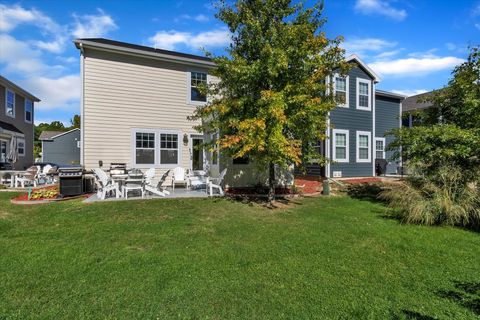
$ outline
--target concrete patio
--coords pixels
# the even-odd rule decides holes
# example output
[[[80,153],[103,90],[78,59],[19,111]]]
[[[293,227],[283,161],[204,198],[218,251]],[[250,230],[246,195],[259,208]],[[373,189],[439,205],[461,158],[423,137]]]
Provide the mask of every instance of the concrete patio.
[[[129,195],[127,199],[123,197],[117,198],[115,196],[109,197],[104,200],[99,199],[96,193],[84,200],[83,202],[88,203],[103,201],[125,201],[136,200],[159,199],[182,198],[204,198],[209,197],[205,189],[193,189],[177,188],[173,191],[170,187],[166,189],[171,193],[165,197],[149,194],[142,198],[139,192],[135,195],[132,191]]]

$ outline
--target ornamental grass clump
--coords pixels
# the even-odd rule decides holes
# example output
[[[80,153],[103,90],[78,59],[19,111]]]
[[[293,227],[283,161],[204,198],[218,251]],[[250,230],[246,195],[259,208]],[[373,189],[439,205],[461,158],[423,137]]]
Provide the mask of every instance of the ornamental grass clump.
[[[469,183],[462,172],[457,168],[449,166],[445,166],[438,169],[436,174],[427,176],[425,175],[414,175],[414,178],[409,178],[404,185],[386,190],[381,193],[380,197],[388,202],[390,206],[394,209],[394,212],[403,222],[408,223],[430,225],[450,225],[479,228],[480,222],[480,194],[478,188],[478,183]]]

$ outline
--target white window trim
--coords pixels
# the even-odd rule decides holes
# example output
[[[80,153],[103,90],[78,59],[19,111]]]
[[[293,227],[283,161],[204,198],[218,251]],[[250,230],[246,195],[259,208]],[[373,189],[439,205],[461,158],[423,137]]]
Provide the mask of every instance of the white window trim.
[[[17,138],[17,148],[18,156],[21,157],[25,157],[25,153],[26,149],[25,139],[21,138]],[[18,144],[19,142],[23,142],[23,153],[18,152]]]
[[[26,123],[32,123],[33,117],[33,101],[29,99],[25,98],[24,105],[24,119]],[[31,119],[29,122],[26,117],[27,111],[27,101],[31,103],[32,109],[31,107],[30,114]]]
[[[359,163],[370,163],[371,161],[372,146],[371,142],[372,142],[371,136],[371,132],[365,131],[356,131],[356,162]],[[359,138],[362,135],[364,135],[368,136],[368,158],[366,159],[360,159],[359,156],[359,152],[360,148],[359,143]]]
[[[201,73],[205,73],[207,76],[207,86],[210,82],[210,76],[206,70],[190,69],[188,70],[187,71],[187,104],[199,106],[205,105],[209,102],[209,97],[207,96],[206,102],[199,101],[195,101],[191,100],[191,73],[194,72]]]
[[[356,80],[356,108],[359,110],[371,111],[372,109],[372,98],[371,81],[366,79],[358,78]],[[360,95],[359,90],[360,86],[359,85],[360,83],[364,83],[368,85],[368,107],[360,107],[359,104],[359,97]]]
[[[183,135],[182,131],[164,129],[140,128],[133,128],[131,131],[131,163],[137,168],[144,169],[153,168],[151,167],[162,169],[171,169],[182,165],[182,160]],[[149,133],[155,133],[154,152],[154,164],[136,164],[136,132]],[[160,164],[160,133],[171,134],[178,134],[178,160],[176,164]]]
[[[332,132],[333,141],[332,142],[332,160],[339,163],[349,163],[349,130],[337,129],[333,129]],[[346,158],[344,159],[337,159],[336,152],[336,136],[337,132],[339,134],[345,134],[346,136]]]
[[[346,97],[345,104],[339,104],[336,106],[343,108],[349,108],[349,77],[348,75],[345,77],[346,81]],[[336,94],[336,78],[338,77],[342,77],[338,74],[335,74],[333,80],[333,87],[334,97]]]
[[[6,116],[13,118],[15,118],[16,114],[16,93],[13,91],[6,88],[5,93],[5,112]],[[8,110],[7,112],[8,106],[8,92],[14,93],[13,94],[13,115],[8,114]]]
[[[376,137],[375,140],[375,157],[376,159],[376,154],[378,150],[377,150],[376,146],[376,142],[378,141],[382,141],[383,143],[383,153],[382,158],[385,159],[386,159],[386,150],[385,152],[386,146],[386,139],[383,137],[380,138]]]

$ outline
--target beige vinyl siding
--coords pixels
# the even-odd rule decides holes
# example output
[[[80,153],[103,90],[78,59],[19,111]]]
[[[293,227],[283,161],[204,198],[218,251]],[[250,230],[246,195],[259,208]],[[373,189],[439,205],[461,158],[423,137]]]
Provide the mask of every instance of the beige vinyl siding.
[[[206,69],[192,68],[190,66],[104,52],[87,50],[85,54],[84,69],[84,162],[85,168],[93,168],[98,167],[98,161],[102,160],[106,168],[113,162],[125,162],[130,167],[134,167],[132,133],[132,129],[163,129],[173,131],[179,131],[179,153],[180,165],[186,168],[190,168],[190,159],[189,148],[183,144],[183,134],[193,134],[198,133],[192,127],[198,123],[187,120],[187,116],[191,116],[196,106],[188,103],[189,94],[188,73],[192,70],[208,71]]]

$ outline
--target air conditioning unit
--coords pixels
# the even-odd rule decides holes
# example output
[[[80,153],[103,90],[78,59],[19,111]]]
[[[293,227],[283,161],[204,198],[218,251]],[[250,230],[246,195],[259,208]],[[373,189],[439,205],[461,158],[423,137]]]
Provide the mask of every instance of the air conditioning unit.
[[[341,178],[342,176],[342,171],[333,171],[333,178]]]

